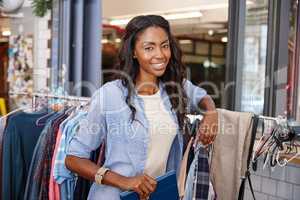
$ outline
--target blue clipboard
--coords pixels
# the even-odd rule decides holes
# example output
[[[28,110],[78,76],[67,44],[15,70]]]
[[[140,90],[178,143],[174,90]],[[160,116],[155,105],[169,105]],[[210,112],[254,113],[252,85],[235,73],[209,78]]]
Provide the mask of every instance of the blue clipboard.
[[[179,200],[179,196],[177,184],[177,180],[175,171],[170,171],[165,174],[157,178],[157,186],[155,191],[150,195],[149,200],[164,200],[168,199],[173,200]],[[132,191],[125,191],[127,192],[122,192],[120,195],[120,199],[123,200],[139,200],[139,197],[137,193]]]

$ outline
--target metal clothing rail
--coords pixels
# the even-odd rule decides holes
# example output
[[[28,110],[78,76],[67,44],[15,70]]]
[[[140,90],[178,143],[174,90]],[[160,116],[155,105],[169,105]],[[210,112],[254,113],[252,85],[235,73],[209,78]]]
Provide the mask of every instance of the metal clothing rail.
[[[56,95],[44,93],[35,93],[19,92],[9,92],[10,95],[26,95],[30,96],[34,98],[35,97],[42,97],[53,98],[66,100],[77,101],[82,101],[86,102],[90,101],[90,98],[88,97],[69,96],[67,95]]]
[[[271,120],[276,121],[278,120],[278,118],[265,116],[259,115],[258,118],[261,119]]]
[[[266,116],[258,115],[258,119],[269,120],[273,121],[278,125],[280,125],[280,120],[286,120],[286,122],[288,126],[295,134],[294,140],[300,142],[300,122],[295,121],[291,121],[285,118],[275,117],[270,117]]]

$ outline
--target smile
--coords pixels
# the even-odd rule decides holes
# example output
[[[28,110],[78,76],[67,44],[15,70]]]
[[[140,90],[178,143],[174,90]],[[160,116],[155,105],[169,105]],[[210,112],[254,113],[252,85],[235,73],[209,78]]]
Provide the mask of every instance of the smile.
[[[153,67],[154,68],[158,70],[161,69],[165,68],[165,63],[160,63],[156,64],[151,64]]]

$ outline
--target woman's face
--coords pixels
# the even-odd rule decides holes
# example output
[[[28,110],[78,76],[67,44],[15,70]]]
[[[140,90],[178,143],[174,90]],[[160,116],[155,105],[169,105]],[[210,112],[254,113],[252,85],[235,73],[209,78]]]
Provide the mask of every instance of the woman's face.
[[[168,35],[162,28],[158,27],[149,27],[138,35],[135,45],[134,50],[134,58],[138,60],[139,66],[139,76],[148,79],[155,79],[163,75],[165,71],[169,61],[171,54]]]

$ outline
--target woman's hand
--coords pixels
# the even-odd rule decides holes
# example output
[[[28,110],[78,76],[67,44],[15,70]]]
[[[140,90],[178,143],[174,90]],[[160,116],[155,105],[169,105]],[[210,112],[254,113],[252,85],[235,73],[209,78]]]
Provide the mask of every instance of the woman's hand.
[[[127,190],[132,190],[138,193],[141,200],[147,199],[150,195],[151,193],[155,191],[157,183],[156,180],[146,174],[142,174],[142,175],[135,176],[133,177],[129,177],[127,180],[127,186],[128,186]]]
[[[207,145],[212,143],[214,141],[217,134],[218,128],[218,114],[216,110],[212,110],[214,111],[208,111],[205,113],[203,118],[200,123],[200,126],[197,132],[197,141],[200,141],[203,145]]]

